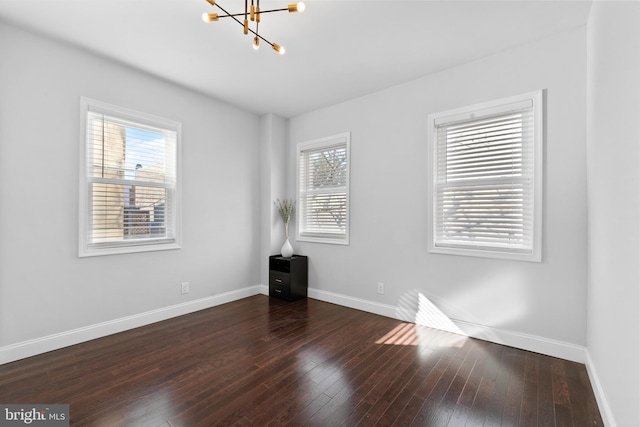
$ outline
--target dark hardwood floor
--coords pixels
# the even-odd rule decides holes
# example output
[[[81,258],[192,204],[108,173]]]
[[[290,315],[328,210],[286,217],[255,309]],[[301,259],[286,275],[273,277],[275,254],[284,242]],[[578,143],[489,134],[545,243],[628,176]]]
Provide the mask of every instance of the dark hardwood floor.
[[[141,426],[184,427],[226,425],[255,426],[277,425],[352,426],[543,426],[582,427],[603,425],[584,365],[406,323],[310,299],[290,303],[260,295],[0,366],[0,403],[70,403],[71,426]]]

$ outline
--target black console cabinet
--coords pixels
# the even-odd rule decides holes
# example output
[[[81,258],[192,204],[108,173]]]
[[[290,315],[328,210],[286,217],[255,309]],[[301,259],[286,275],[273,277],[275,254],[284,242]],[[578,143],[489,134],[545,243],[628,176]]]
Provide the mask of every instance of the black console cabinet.
[[[295,255],[289,258],[285,258],[279,255],[269,256],[269,295],[275,297],[291,301],[307,297],[308,279],[308,260],[307,256]]]

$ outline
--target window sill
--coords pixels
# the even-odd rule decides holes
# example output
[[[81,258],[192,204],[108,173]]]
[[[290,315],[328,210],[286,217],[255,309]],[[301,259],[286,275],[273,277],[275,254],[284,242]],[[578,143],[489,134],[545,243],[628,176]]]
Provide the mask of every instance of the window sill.
[[[307,236],[300,235],[296,237],[296,241],[300,242],[317,243],[331,244],[340,245],[349,245],[349,241],[348,237],[334,238],[323,237]]]
[[[540,253],[519,253],[507,252],[498,250],[480,249],[455,248],[441,247],[431,247],[428,252],[430,253],[463,256],[485,258],[522,261],[531,262],[542,262],[541,255]]]
[[[78,257],[82,258],[87,257],[126,254],[131,253],[150,252],[180,249],[182,245],[177,242],[173,242],[171,243],[145,244],[130,246],[121,246],[85,247],[81,246]]]

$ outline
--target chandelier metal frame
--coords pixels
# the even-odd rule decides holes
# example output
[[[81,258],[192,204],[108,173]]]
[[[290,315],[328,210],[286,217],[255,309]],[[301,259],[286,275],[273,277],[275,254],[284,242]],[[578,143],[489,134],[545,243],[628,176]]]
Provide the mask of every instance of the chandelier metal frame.
[[[276,43],[271,42],[259,34],[259,26],[262,14],[276,12],[287,11],[290,13],[304,11],[305,7],[304,3],[298,3],[290,4],[285,8],[265,10],[260,10],[260,0],[255,0],[256,4],[254,6],[254,0],[249,1],[245,0],[244,12],[234,13],[230,13],[218,4],[216,0],[205,0],[207,3],[220,9],[225,14],[211,13],[205,13],[201,16],[205,22],[212,22],[217,21],[222,18],[231,18],[243,27],[243,31],[245,35],[251,33],[254,35],[253,44],[254,49],[259,49],[261,39],[268,44],[277,52],[281,54],[285,53],[285,48]],[[255,31],[249,27],[249,21],[255,22]],[[243,17],[242,21],[237,17]]]

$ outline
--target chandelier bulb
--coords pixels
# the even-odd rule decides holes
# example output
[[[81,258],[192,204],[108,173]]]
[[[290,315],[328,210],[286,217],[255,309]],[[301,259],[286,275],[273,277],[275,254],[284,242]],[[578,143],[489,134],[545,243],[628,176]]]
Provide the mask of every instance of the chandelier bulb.
[[[288,6],[288,10],[290,13],[293,12],[303,12],[305,9],[305,4],[302,2],[297,2],[299,3],[289,4]]]
[[[250,19],[252,22],[255,21],[255,6],[252,4],[251,3],[250,10]]]
[[[215,2],[216,4],[215,0],[206,0],[207,2],[213,6],[215,6]]]
[[[285,51],[284,47],[281,46],[276,43],[273,43],[272,46],[272,48],[280,54],[282,55],[286,52]]]
[[[248,34],[248,20],[246,19],[244,19],[244,33],[245,35]]]
[[[256,35],[256,37],[254,37],[253,48],[256,50],[258,50],[260,46],[259,45],[259,39]]]
[[[214,13],[203,13],[202,18],[204,22],[207,22],[218,21],[219,17],[218,14]]]

